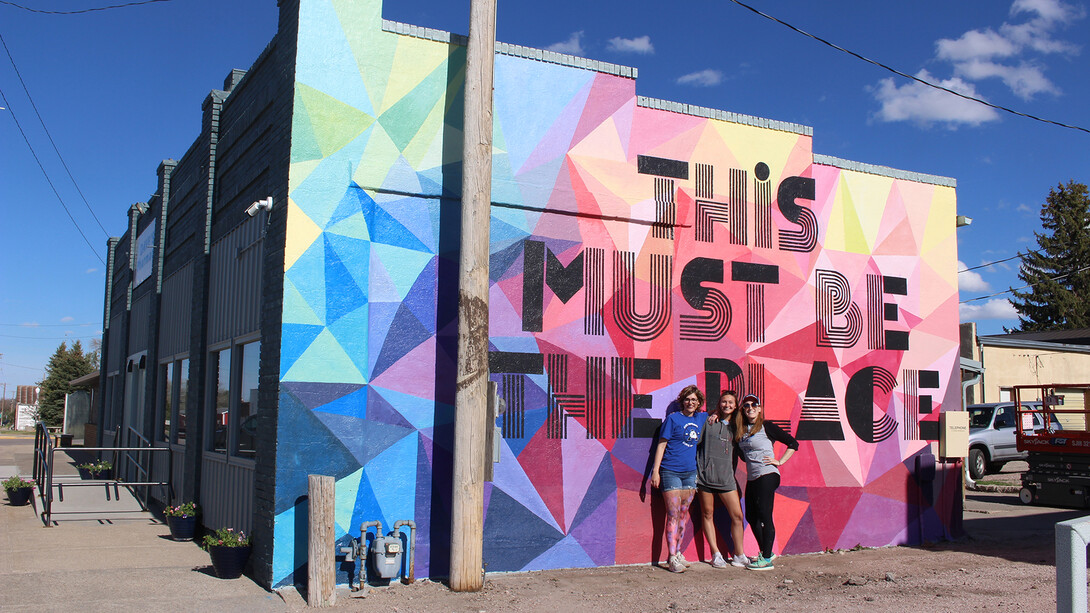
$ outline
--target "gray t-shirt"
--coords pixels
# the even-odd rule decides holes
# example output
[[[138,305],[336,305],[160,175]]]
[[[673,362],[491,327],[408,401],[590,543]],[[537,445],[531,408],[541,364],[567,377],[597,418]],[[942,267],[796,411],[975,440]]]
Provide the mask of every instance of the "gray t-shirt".
[[[750,435],[744,435],[738,445],[747,467],[747,481],[752,481],[763,475],[780,472],[776,466],[764,463],[764,458],[769,456],[774,457],[773,442],[779,442],[794,450],[798,450],[798,441],[771,422],[765,421],[760,431]]]
[[[734,475],[733,438],[734,428],[728,423],[719,421],[705,423],[698,443],[697,454],[697,485],[716,490],[729,491],[739,489]]]

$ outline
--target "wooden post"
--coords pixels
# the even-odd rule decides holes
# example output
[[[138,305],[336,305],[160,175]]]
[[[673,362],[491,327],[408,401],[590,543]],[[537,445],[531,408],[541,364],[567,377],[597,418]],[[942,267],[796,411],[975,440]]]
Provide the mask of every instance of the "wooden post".
[[[450,586],[453,591],[479,591],[483,586],[483,468],[488,374],[488,291],[489,267],[493,76],[495,40],[496,0],[471,0],[471,17],[467,49],[467,64],[465,81],[461,245],[459,268],[458,347],[454,431]]]
[[[335,581],[335,521],[334,517],[335,499],[335,480],[332,476],[308,475],[309,522],[307,604],[311,607],[333,606],[336,602]]]

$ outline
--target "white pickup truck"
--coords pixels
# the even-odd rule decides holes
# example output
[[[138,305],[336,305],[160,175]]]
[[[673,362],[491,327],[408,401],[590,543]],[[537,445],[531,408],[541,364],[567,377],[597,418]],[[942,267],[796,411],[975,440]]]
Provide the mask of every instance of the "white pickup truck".
[[[1027,453],[1017,451],[1016,434],[1017,415],[1014,401],[971,405],[967,407],[970,421],[968,466],[970,475],[974,480],[979,479],[986,474],[999,472],[1008,461],[1026,459]],[[1042,428],[1041,416],[1038,412],[1032,414],[1032,428],[1024,428],[1024,431],[1035,430]],[[1062,428],[1055,415],[1050,413],[1050,429],[1058,431]],[[1036,411],[1041,411],[1041,402],[1028,402],[1023,405]]]

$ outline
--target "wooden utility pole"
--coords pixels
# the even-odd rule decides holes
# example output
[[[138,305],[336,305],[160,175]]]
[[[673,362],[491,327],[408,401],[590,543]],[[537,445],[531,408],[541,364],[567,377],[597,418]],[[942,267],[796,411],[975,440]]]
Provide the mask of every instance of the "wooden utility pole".
[[[458,347],[454,434],[450,587],[455,591],[479,591],[483,586],[483,515],[484,449],[486,429],[488,366],[488,298],[490,223],[493,75],[495,40],[496,0],[470,0],[471,18],[468,38],[465,82],[461,238],[459,270]]]
[[[335,580],[336,561],[335,556],[335,481],[332,476],[308,475],[309,523],[307,603],[308,607],[319,607],[332,606],[336,603]]]

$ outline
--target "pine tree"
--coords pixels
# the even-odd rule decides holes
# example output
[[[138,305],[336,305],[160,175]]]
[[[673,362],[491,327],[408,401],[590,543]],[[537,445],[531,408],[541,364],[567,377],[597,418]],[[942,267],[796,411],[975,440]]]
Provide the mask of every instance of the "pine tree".
[[[70,392],[79,388],[71,386],[68,382],[95,371],[89,354],[85,354],[78,339],[69,349],[63,341],[46,365],[46,377],[39,383],[39,419],[45,422],[47,426],[62,426],[64,414],[65,396]]]
[[[1090,199],[1086,185],[1072,181],[1050,190],[1041,212],[1043,232],[1035,232],[1038,249],[1021,254],[1022,264],[1018,277],[1028,286],[1023,290],[1012,290],[1012,304],[1019,313],[1020,331],[1035,331],[1085,328],[1090,326]]]

